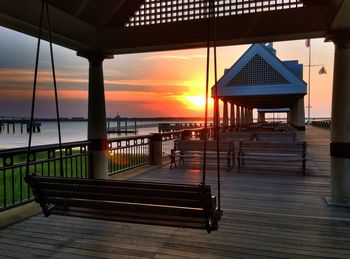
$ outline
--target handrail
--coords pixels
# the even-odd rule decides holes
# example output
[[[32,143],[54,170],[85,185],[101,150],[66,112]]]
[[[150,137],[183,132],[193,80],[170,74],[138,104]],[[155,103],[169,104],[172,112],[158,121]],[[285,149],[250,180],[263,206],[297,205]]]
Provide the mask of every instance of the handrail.
[[[108,173],[110,175],[151,163],[150,162],[151,153],[150,144],[154,141],[162,141],[161,154],[162,158],[169,157],[171,150],[174,146],[174,141],[179,138],[183,137],[190,132],[201,132],[201,129],[195,129],[187,129],[176,131],[157,133],[146,135],[132,136],[108,139],[109,146],[108,153]],[[0,211],[29,202],[34,199],[23,178],[26,172],[25,154],[27,154],[27,147],[16,148],[0,150]],[[90,142],[89,140],[62,143],[63,153],[63,170],[64,177],[73,178],[88,178],[89,161],[90,155],[88,151]],[[57,153],[59,146],[58,144],[47,144],[41,145],[33,146],[31,150],[31,157],[29,162],[30,168],[30,172],[35,172],[39,175],[46,176],[57,176],[58,169],[60,169],[59,161],[60,157]]]
[[[27,152],[27,148],[25,147],[19,147],[21,148],[2,149],[0,151],[0,156],[7,155],[12,155],[23,152]],[[59,145],[57,144],[44,144],[46,145],[41,145],[33,146],[31,149],[31,151],[37,151],[35,152],[41,151],[45,151],[48,149],[58,148]],[[66,148],[74,146],[87,145],[91,143],[87,140],[83,140],[85,141],[79,141],[62,143],[62,147]]]

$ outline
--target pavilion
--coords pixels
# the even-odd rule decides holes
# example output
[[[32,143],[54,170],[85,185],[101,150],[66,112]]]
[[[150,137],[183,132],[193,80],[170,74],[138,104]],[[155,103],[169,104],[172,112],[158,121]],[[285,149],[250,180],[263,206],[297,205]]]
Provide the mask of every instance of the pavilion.
[[[107,142],[103,71],[103,60],[118,54],[206,47],[207,37],[208,2],[203,0],[177,0],[173,1],[161,0],[106,0],[102,1],[86,0],[48,0],[51,14],[51,23],[54,43],[76,51],[78,55],[89,59],[89,83],[88,138],[93,144],[90,149],[92,156],[92,165],[91,170],[96,178],[105,178],[107,169]],[[349,17],[350,1],[344,0],[270,0],[229,1],[214,1],[217,9],[216,29],[216,42],[221,46],[302,39],[323,37],[335,44],[334,80],[333,87],[331,148],[332,166],[331,196],[334,203],[349,203],[350,197],[350,87],[350,21]],[[38,36],[41,0],[1,0],[0,5],[0,25],[33,36]],[[48,39],[46,22],[44,22],[44,38]],[[301,84],[300,96],[305,94],[304,85]],[[300,107],[302,102],[301,98],[293,104]],[[289,106],[293,114],[296,109],[291,102]],[[253,103],[249,108],[258,106]],[[236,101],[239,106],[243,103]]]
[[[264,121],[264,114],[279,109],[288,113],[288,123],[298,130],[305,130],[304,101],[304,96],[306,93],[306,84],[302,79],[303,66],[295,60],[282,62],[276,55],[276,51],[271,44],[254,44],[247,50],[231,68],[225,70],[225,72],[218,82],[217,88],[218,98],[223,101],[223,116],[224,126],[229,126],[228,103],[231,103],[230,120],[230,125],[253,123],[253,109],[258,109],[258,115],[259,121]],[[212,95],[215,99],[215,92],[212,87]]]

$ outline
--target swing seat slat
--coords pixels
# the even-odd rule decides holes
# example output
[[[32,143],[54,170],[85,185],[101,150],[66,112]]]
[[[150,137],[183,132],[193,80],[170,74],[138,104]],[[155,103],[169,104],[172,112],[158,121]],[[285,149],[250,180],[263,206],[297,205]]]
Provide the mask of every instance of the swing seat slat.
[[[84,217],[137,223],[205,229],[209,232],[217,229],[219,220],[221,216],[221,212],[216,209],[216,197],[211,195],[211,188],[207,185],[173,184],[130,181],[82,179],[71,179],[56,177],[44,177],[33,174],[25,176],[26,182],[31,186],[35,199],[41,205],[44,215],[48,216],[52,214]]]

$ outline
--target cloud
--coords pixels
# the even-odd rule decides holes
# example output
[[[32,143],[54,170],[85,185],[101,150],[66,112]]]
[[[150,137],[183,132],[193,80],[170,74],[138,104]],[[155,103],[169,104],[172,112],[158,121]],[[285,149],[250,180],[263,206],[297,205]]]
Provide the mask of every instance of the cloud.
[[[129,72],[126,72],[114,69],[106,68],[103,69],[104,77],[105,79],[122,78],[129,78],[133,76],[133,74]]]
[[[104,80],[106,90],[115,91],[144,91],[169,92],[169,90],[177,92],[185,90],[189,85],[188,81],[179,80],[149,79],[136,78],[132,79],[113,79],[112,75],[110,75],[116,71],[109,71],[110,76]],[[27,90],[31,90],[34,78],[34,71],[27,69],[22,69],[2,68],[0,71],[0,89],[3,91],[16,89]],[[83,72],[56,71],[56,81],[58,85],[58,89],[69,90],[84,89],[88,89],[88,81],[87,74]],[[40,70],[38,73],[38,79],[37,84],[40,89],[53,90],[53,79],[51,70]],[[126,73],[120,73],[125,76]]]
[[[15,89],[26,91],[32,89],[34,78],[34,71],[27,69],[22,69],[2,68],[0,71],[0,88],[2,92]],[[83,87],[87,89],[88,82],[87,75],[83,73],[72,72],[56,71],[56,81],[59,89],[74,89]],[[37,87],[43,90],[53,90],[53,78],[51,70],[38,70]]]

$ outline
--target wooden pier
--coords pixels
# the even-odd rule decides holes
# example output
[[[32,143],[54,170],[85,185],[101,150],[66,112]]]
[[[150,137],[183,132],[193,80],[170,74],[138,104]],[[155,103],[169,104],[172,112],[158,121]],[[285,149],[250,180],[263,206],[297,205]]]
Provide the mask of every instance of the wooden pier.
[[[20,125],[20,133],[26,133],[30,132],[30,119],[28,118],[8,117],[0,116],[0,133],[7,132],[7,134],[13,133],[14,135],[16,132],[16,125]],[[37,122],[34,122],[32,126],[32,130],[34,133],[39,132],[41,132],[41,123]],[[6,132],[5,130],[6,127]]]
[[[202,230],[164,227],[59,216],[51,216],[46,218],[41,214],[0,230],[0,253],[3,258],[12,257],[18,258],[29,257],[72,258],[130,258],[134,257],[155,258],[350,258],[350,208],[327,206],[323,198],[329,195],[329,177],[330,167],[329,144],[329,130],[307,126],[306,134],[308,149],[307,176],[263,175],[243,173],[222,172],[222,208],[224,212],[218,231],[208,234]],[[167,164],[160,168],[141,170],[145,173],[134,176],[132,180],[183,183],[199,183],[201,179],[201,170],[180,168],[169,170]],[[212,186],[213,192],[216,193],[216,173],[212,170],[207,170],[208,181]]]
[[[122,134],[136,134],[137,132],[137,130],[135,129],[123,129],[116,127],[110,127],[108,128],[107,129],[107,133],[110,134],[115,134],[113,133]]]
[[[136,119],[132,119],[117,117],[119,118],[111,119],[107,119],[107,133],[110,134],[114,133],[121,134],[136,134],[137,132],[137,123]],[[115,125],[116,123],[116,126],[112,126],[114,122]]]

